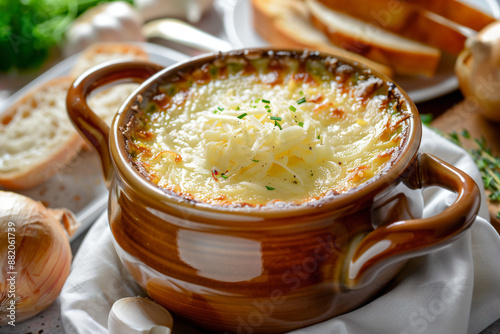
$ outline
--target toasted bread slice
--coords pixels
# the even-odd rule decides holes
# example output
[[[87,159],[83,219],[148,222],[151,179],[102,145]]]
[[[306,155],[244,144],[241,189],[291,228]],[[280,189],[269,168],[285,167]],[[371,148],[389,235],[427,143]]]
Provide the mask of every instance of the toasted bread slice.
[[[108,61],[115,60],[141,60],[146,61],[150,58],[145,50],[138,45],[122,43],[99,43],[93,45],[86,49],[78,59],[71,72],[73,76],[77,76],[81,74],[85,71],[95,66]],[[121,105],[139,84],[127,83],[112,87],[99,92],[88,99],[88,103],[92,110],[109,125]]]
[[[149,57],[146,51],[140,46],[135,44],[119,43],[98,43],[92,45],[83,51],[83,52],[72,69],[71,74],[73,77],[77,77],[85,71],[95,66],[108,61],[115,60],[148,60]]]
[[[139,85],[132,83],[126,84],[120,84],[120,85],[111,87],[105,90],[101,91],[96,94],[91,96],[88,100],[88,104],[93,111],[103,120],[110,126],[113,119],[116,113],[120,107],[127,98]]]
[[[412,3],[424,9],[439,15],[452,21],[458,24],[469,28],[478,31],[482,29],[489,24],[495,21],[495,18],[461,1],[457,0],[411,0]],[[387,4],[391,0],[386,0]]]
[[[464,47],[467,38],[454,23],[434,13],[428,11],[407,1],[389,0],[359,0],[355,1],[335,0],[317,0],[327,7],[338,12],[349,15],[370,24],[392,32],[401,36],[415,40],[427,45],[435,47],[454,55],[458,55]],[[440,1],[432,0],[436,2]]]
[[[380,64],[351,52],[346,51],[331,44],[326,36],[314,28],[309,20],[309,15],[308,10],[304,2],[300,0],[252,0],[254,22],[254,26],[258,33],[268,42],[274,46],[286,48],[306,48],[320,51],[347,58],[364,64],[372,68],[389,76],[393,75],[392,69],[388,66]]]
[[[71,83],[77,75],[94,66],[103,62],[116,59],[130,59],[147,60],[148,56],[144,49],[135,45],[110,43],[112,44],[97,44],[87,49],[78,60],[72,71],[70,76],[53,79],[36,88],[15,103],[0,115],[0,181],[0,185],[12,189],[23,189],[37,186],[52,177],[67,165],[70,160],[77,155],[85,143],[71,123],[67,115],[66,104],[66,96]],[[137,85],[133,84],[117,86],[97,94],[89,99],[89,103],[97,114],[109,123],[121,104]]]
[[[319,2],[314,0],[307,0],[313,24],[327,36],[332,43],[348,50],[364,56],[377,62],[391,66],[397,74],[410,75],[425,75],[430,76],[434,75],[440,60],[441,54],[439,50],[405,38],[371,25],[365,23],[352,17],[332,10],[323,5]]]
[[[73,79],[68,77],[54,79],[36,88],[14,104],[0,115],[0,177],[0,185],[13,189],[20,189],[29,188],[40,184],[52,177],[66,165],[80,150],[84,142],[73,127],[67,115],[65,102],[68,89]]]

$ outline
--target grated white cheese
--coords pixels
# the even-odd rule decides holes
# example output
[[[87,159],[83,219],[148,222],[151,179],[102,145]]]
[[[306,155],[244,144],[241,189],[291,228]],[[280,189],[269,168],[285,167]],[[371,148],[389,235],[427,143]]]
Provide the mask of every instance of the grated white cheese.
[[[202,201],[263,204],[276,200],[302,202],[316,199],[331,191],[343,192],[364,181],[382,168],[383,162],[376,156],[385,151],[398,145],[396,141],[380,139],[387,124],[395,122],[396,117],[385,111],[381,112],[383,98],[370,99],[366,106],[359,102],[330,83],[297,85],[292,81],[286,85],[270,85],[263,83],[255,76],[234,76],[224,80],[217,80],[191,89],[189,102],[183,105],[173,104],[166,110],[155,111],[147,130],[154,134],[154,142],[144,141],[140,143],[151,148],[151,155],[139,154],[138,159],[147,163],[147,170],[152,173],[158,186],[168,188]],[[360,172],[355,178],[352,170],[368,164],[372,173]],[[317,103],[310,102],[298,103],[302,98],[307,99],[313,96],[322,96]],[[175,161],[175,154],[157,154],[166,151],[174,152],[182,157],[182,161]],[[332,117],[333,109],[341,110],[342,117]]]

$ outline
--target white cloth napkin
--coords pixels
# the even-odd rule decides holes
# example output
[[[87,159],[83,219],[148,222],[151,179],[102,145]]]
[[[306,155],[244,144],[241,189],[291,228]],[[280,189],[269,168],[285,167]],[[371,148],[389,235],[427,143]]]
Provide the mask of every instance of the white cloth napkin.
[[[398,334],[434,333],[477,334],[500,317],[500,238],[488,222],[488,213],[483,193],[481,210],[473,226],[465,235],[443,250],[413,259],[403,269],[386,293],[370,303],[356,310],[316,325],[290,332],[296,334],[336,333],[341,334],[393,333]],[[123,297],[145,295],[125,270],[114,251],[106,214],[104,214],[89,231],[74,260],[71,273],[64,286],[60,298],[63,324],[67,333],[92,334],[107,333],[107,320],[110,309],[114,302]],[[433,154],[468,173],[482,187],[480,174],[471,158],[461,149],[425,127],[420,151]],[[441,211],[453,202],[455,196],[442,190],[426,190],[424,194],[425,202],[424,215],[429,216]],[[174,333],[182,334],[203,332],[177,321],[174,328]]]

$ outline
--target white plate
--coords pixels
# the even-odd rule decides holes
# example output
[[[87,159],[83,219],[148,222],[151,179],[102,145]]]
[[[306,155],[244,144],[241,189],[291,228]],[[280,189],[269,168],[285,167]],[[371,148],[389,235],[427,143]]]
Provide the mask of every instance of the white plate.
[[[70,240],[74,239],[89,227],[104,210],[107,205],[108,192],[104,184],[99,161],[93,150],[83,151],[51,179],[39,186],[30,189],[17,192],[33,199],[41,201],[53,208],[67,208],[75,213],[81,226]],[[56,77],[67,75],[75,63],[79,55],[73,55],[53,67],[6,100],[0,108],[0,113],[28,92],[37,86]],[[148,52],[150,61],[166,67],[188,58],[188,56],[158,45],[147,43],[138,43]]]
[[[409,95],[412,100],[416,103],[423,102],[446,94],[453,91],[458,88],[458,81],[454,74],[454,57],[443,57],[435,76],[430,78],[419,77],[419,78],[412,77],[396,76],[395,80]],[[264,47],[270,45],[264,40],[263,40],[253,27],[253,12],[250,4],[250,0],[225,0],[223,7],[225,11],[224,22],[226,32],[230,41],[235,48],[254,47]],[[500,18],[500,7],[497,0],[462,0],[486,12],[491,13],[495,18]]]

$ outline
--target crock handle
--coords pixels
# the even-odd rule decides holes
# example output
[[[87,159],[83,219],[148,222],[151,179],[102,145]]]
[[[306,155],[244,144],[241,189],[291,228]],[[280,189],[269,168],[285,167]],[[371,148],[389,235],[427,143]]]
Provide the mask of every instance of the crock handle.
[[[66,102],[69,116],[71,120],[79,132],[96,151],[100,158],[102,170],[106,185],[108,188],[112,178],[114,171],[111,160],[109,148],[109,126],[91,110],[87,103],[87,98],[91,92],[97,88],[117,81],[124,82],[132,82],[141,83],[154,74],[163,69],[163,67],[152,63],[141,61],[119,61],[121,62],[106,63],[95,67],[85,72],[75,80],[69,89]]]
[[[428,218],[400,221],[376,228],[362,239],[355,249],[347,271],[347,285],[351,288],[361,288],[373,280],[383,268],[405,259],[424,254],[450,243],[457,238],[471,226],[479,209],[480,203],[480,193],[478,187],[472,178],[460,170],[429,154],[421,154],[417,158],[413,167],[405,178],[405,182],[412,188],[425,188],[433,186],[441,187],[456,192],[458,196],[453,204],[437,215]]]

